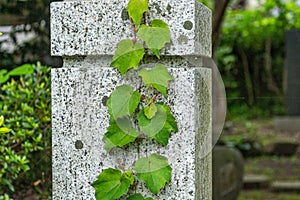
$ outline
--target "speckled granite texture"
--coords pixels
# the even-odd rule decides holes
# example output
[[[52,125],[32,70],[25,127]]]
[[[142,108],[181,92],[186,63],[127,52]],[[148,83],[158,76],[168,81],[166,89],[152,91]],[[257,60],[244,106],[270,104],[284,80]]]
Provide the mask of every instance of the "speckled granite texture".
[[[164,50],[160,62],[166,65],[175,80],[170,83],[168,99],[164,101],[170,106],[178,124],[179,131],[172,134],[167,148],[150,141],[145,141],[123,149],[119,148],[113,150],[110,154],[106,153],[102,139],[109,122],[107,108],[104,104],[105,100],[118,85],[127,83],[137,87],[140,83],[134,71],[130,71],[127,78],[121,77],[116,69],[109,67],[117,44],[122,38],[130,36],[130,24],[124,17],[125,0],[73,1],[51,3],[51,50],[53,55],[64,56],[64,68],[52,68],[52,119],[53,199],[74,200],[94,200],[94,190],[90,184],[95,181],[102,170],[109,167],[117,167],[119,162],[126,168],[131,168],[138,157],[148,156],[152,153],[158,153],[167,156],[173,170],[171,181],[157,196],[151,194],[141,182],[135,189],[146,197],[150,196],[157,200],[212,200],[212,163],[211,159],[212,139],[211,124],[212,120],[211,69],[203,68],[203,59],[200,55],[211,56],[211,13],[207,8],[193,0],[150,0],[151,18],[155,17],[163,19],[170,25],[172,36],[172,45]],[[153,61],[145,59],[145,64]],[[150,64],[146,64],[142,66],[148,68]]]
[[[115,69],[108,67],[109,56],[104,60],[94,57],[82,59],[66,59],[63,69],[52,69],[52,107],[53,139],[53,199],[93,199],[94,190],[90,185],[97,177],[102,170],[109,167],[117,167],[117,160],[121,161],[125,168],[131,168],[138,155],[136,144],[128,149],[116,149],[109,156],[104,149],[104,144],[101,140],[109,122],[107,107],[103,105],[103,101],[114,89],[118,85],[122,83],[131,83],[135,76],[133,72],[125,81]],[[164,199],[207,200],[211,199],[211,156],[209,152],[211,148],[211,70],[189,65],[188,60],[178,57],[162,60],[168,67],[175,80],[170,86],[168,98],[166,102],[170,105],[178,123],[179,132],[172,135],[168,147],[163,147],[152,142],[146,141],[139,145],[139,153],[141,157],[157,152],[168,157],[173,170],[171,183],[157,196],[153,196],[154,199],[160,200]],[[140,184],[137,190],[148,196],[152,195]]]
[[[87,55],[113,55],[119,40],[123,38],[132,37],[131,26],[125,11],[128,0],[91,0],[89,1],[73,1],[55,2],[51,4],[51,51],[52,55],[60,56]],[[148,19],[158,18],[163,20],[170,26],[172,43],[162,51],[163,54],[172,55],[200,55],[211,56],[211,14],[210,10],[195,0],[149,0],[149,13]]]

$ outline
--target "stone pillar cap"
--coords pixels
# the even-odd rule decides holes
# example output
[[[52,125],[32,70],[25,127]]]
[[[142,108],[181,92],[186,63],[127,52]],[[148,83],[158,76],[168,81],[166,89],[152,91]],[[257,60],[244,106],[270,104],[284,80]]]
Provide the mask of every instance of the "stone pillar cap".
[[[51,54],[54,56],[76,56],[99,55],[113,55],[116,49],[118,42],[126,38],[132,38],[131,25],[127,15],[126,8],[128,0],[89,0],[84,1],[73,1],[53,2],[50,7],[51,11]],[[171,44],[161,51],[162,55],[201,55],[211,57],[211,11],[202,4],[194,0],[149,0],[149,7],[148,18],[151,20],[156,18],[164,20],[169,26],[171,31]]]

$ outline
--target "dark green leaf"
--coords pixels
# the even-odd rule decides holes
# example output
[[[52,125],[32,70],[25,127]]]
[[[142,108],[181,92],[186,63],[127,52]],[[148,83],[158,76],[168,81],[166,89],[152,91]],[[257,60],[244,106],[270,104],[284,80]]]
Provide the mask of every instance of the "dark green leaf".
[[[131,171],[127,171],[123,174],[122,175],[121,171],[114,169],[110,168],[102,171],[102,172],[98,177],[98,178],[92,185],[95,189],[95,194],[96,200],[113,200],[119,198],[128,192],[129,187],[133,184],[134,180],[134,178]]]
[[[174,117],[170,112],[170,108],[166,105],[161,103],[157,103],[156,105],[157,109],[157,112],[155,116],[150,120],[144,115],[144,110],[141,110],[138,114],[138,123],[140,128],[149,138],[150,139],[154,139],[158,142],[164,145],[168,145],[168,140],[170,136],[172,131],[178,132],[177,124]]]
[[[160,64],[157,64],[155,68],[149,69],[151,70],[141,69],[138,74],[140,76],[141,76],[143,81],[146,86],[154,87],[156,89],[164,95],[164,97],[167,97],[167,92],[168,82],[171,80],[173,80],[173,78],[169,73],[164,65]]]
[[[170,31],[168,26],[164,21],[157,19],[156,19],[151,22],[151,26],[141,25],[140,30],[139,28],[138,34],[139,38],[145,42],[149,49],[151,49],[155,55],[159,58],[160,58],[159,50],[165,46],[165,44],[170,42]]]
[[[133,68],[137,68],[139,63],[143,57],[144,55],[144,49],[143,45],[137,42],[135,43],[129,39],[126,39],[119,42],[117,49],[113,58],[113,62],[111,64],[112,67],[116,67],[123,76],[129,69]]]
[[[109,98],[107,102],[108,109],[110,114],[113,119],[116,119],[127,115],[130,116],[136,109],[140,101],[140,94],[132,89],[132,87],[128,85],[121,85],[116,88],[112,93]]]
[[[166,158],[163,156],[157,154],[153,154],[148,158],[142,158],[136,161],[135,165],[135,169],[137,173],[137,176],[139,180],[143,180],[145,183],[147,188],[154,194],[158,194],[160,190],[164,187],[167,182],[170,182],[171,176],[171,172],[172,170]]]
[[[149,197],[145,199],[141,194],[133,194],[135,195],[131,195],[131,196],[126,199],[128,200],[153,200],[153,198]]]
[[[130,0],[128,4],[127,9],[129,15],[133,21],[136,27],[138,28],[140,24],[141,20],[143,17],[143,13],[145,13],[148,9],[148,0]]]
[[[132,127],[131,122],[127,117],[122,117],[124,118],[119,118],[115,121],[111,121],[106,133],[105,134],[102,140],[103,140],[105,144],[105,148],[108,152],[114,147],[121,147],[132,142],[136,139],[139,134],[139,131]]]

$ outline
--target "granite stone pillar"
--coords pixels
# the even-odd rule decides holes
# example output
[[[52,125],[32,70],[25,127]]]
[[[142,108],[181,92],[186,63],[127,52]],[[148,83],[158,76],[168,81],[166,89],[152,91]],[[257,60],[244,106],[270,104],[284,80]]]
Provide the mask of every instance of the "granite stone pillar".
[[[114,149],[109,155],[104,149],[102,138],[109,123],[109,118],[105,101],[115,87],[126,82],[133,85],[139,81],[131,78],[135,72],[130,70],[128,77],[121,77],[115,68],[109,67],[118,42],[122,39],[132,37],[131,26],[125,11],[127,0],[91,0],[89,1],[68,1],[51,3],[51,49],[52,55],[63,57],[64,63],[63,68],[52,68],[52,81],[53,173],[53,199],[84,199],[95,199],[94,190],[90,184],[95,181],[102,170],[109,167],[117,167],[119,162],[126,168],[131,168],[138,156],[142,157],[148,156],[152,153],[159,153],[167,157],[170,164],[173,169],[171,181],[157,196],[151,194],[145,187],[143,183],[139,183],[136,190],[146,197],[150,196],[158,200],[212,200],[212,164],[211,157],[212,143],[211,139],[212,121],[211,70],[203,67],[203,56],[211,57],[211,11],[195,0],[163,0],[149,1],[149,19],[160,18],[170,25],[172,43],[162,50],[162,57],[160,62],[166,65],[175,80],[170,85],[166,102],[170,106],[178,124],[179,131],[172,134],[167,147],[163,147],[150,141],[145,141],[126,148]]]

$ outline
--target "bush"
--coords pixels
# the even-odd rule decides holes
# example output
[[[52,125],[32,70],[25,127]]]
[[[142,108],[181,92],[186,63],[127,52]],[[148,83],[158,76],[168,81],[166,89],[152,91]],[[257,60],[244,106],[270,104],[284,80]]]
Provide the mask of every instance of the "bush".
[[[50,68],[42,66],[38,63],[37,65],[33,66],[35,70],[31,75],[26,75],[18,77],[18,81],[13,79],[2,86],[0,101],[0,116],[3,115],[5,120],[3,125],[12,130],[8,133],[0,135],[0,194],[18,195],[18,199],[23,199],[22,192],[35,189],[41,195],[46,195],[45,191],[50,191],[51,185],[51,181],[46,182],[45,179],[51,177],[51,114],[50,73]],[[0,199],[8,198],[0,195]]]

